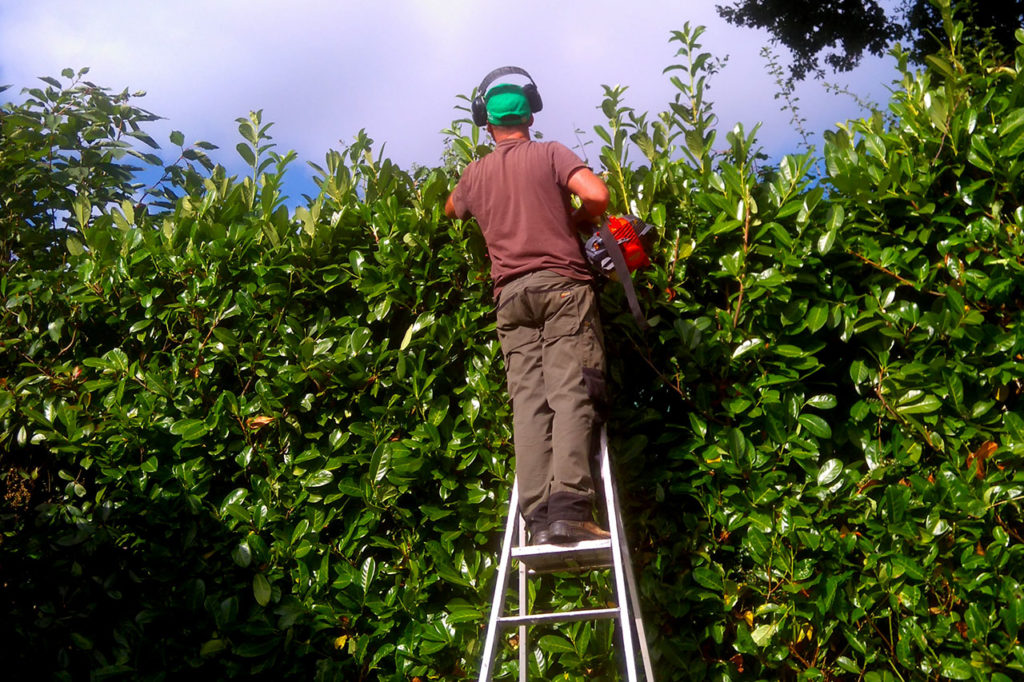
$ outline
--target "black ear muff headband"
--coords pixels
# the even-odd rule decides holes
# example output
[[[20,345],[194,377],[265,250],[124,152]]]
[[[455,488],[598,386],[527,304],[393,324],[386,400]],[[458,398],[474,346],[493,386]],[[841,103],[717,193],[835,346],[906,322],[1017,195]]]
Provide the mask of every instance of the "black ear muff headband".
[[[487,125],[487,116],[485,95],[487,87],[495,80],[505,75],[514,74],[523,75],[531,81],[522,87],[531,109],[531,113],[536,113],[542,110],[543,104],[537,87],[529,73],[523,69],[513,66],[507,66],[495,69],[485,76],[477,90],[477,93],[472,102],[471,109],[474,124],[480,127]]]

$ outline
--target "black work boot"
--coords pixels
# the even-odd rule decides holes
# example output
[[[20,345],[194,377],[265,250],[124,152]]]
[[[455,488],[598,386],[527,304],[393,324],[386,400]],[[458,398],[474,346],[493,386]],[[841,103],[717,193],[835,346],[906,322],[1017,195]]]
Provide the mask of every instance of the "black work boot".
[[[548,527],[550,542],[556,544],[567,544],[589,540],[604,540],[610,538],[610,532],[602,528],[593,521],[556,520],[551,522]]]
[[[551,544],[550,534],[548,524],[532,526],[528,531],[528,544],[532,546]]]

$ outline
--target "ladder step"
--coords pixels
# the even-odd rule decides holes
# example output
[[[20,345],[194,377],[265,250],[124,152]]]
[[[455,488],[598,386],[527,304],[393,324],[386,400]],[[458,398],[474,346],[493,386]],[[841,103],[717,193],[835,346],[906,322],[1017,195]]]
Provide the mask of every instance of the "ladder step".
[[[500,625],[505,626],[532,625],[542,623],[569,622],[585,620],[612,619],[619,617],[621,611],[617,608],[608,608],[606,609],[595,609],[571,611],[530,614],[522,616],[508,616],[497,619]]]
[[[540,573],[563,571],[582,571],[610,567],[613,563],[610,539],[583,541],[566,545],[556,545],[552,544],[515,547],[511,548],[511,556],[525,565],[533,572]]]

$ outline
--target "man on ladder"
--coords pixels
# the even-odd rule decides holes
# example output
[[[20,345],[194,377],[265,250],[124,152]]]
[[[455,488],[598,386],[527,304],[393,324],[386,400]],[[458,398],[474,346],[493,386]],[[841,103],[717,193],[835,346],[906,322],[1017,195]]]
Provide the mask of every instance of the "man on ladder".
[[[647,681],[652,682],[653,675],[608,454],[607,436],[598,413],[605,400],[603,339],[592,276],[577,230],[594,231],[594,221],[603,215],[610,199],[606,185],[575,154],[559,143],[538,143],[529,139],[533,116],[543,105],[530,74],[516,67],[502,67],[485,76],[471,105],[475,125],[486,127],[496,143],[493,152],[469,165],[444,206],[448,217],[476,217],[488,247],[497,305],[497,325],[513,408],[516,471],[481,664],[480,681],[490,682],[499,634],[503,627],[519,626],[519,680],[528,677],[528,628],[534,624],[611,618],[618,622],[625,655],[627,681],[638,681],[633,641],[639,641]],[[616,605],[612,607],[536,614],[529,612],[527,581],[530,574],[571,568],[612,568]],[[602,488],[610,531],[594,522],[595,485],[590,455],[600,452]],[[503,617],[510,562],[519,561],[519,615]],[[627,281],[630,274],[606,222],[599,229],[604,246]],[[494,80],[515,73],[530,80],[526,86],[503,83],[487,89]],[[579,197],[581,207],[572,211],[571,196]],[[518,526],[520,541],[514,549],[513,537]]]
[[[593,521],[595,486],[590,465],[599,426],[599,407],[604,399],[604,348],[591,271],[581,247],[578,230],[591,224],[605,212],[610,197],[606,185],[578,156],[559,142],[534,142],[529,136],[534,114],[542,109],[541,97],[528,73],[516,67],[503,67],[485,76],[471,107],[476,125],[485,126],[496,143],[493,152],[469,165],[446,202],[445,213],[452,218],[476,217],[488,247],[497,311],[497,330],[503,353],[513,411],[514,441],[519,501],[532,545],[607,539],[610,534]],[[489,83],[514,73],[530,80],[525,86],[502,82],[487,90]],[[572,210],[571,194],[579,198],[581,207]]]

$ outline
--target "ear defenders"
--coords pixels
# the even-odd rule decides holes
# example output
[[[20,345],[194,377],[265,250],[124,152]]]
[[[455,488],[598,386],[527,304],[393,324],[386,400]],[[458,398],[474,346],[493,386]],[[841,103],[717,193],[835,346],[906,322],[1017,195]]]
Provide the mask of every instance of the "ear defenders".
[[[487,87],[495,80],[505,75],[512,74],[524,75],[531,82],[523,86],[523,90],[529,104],[532,113],[536,113],[542,110],[543,104],[536,85],[528,72],[518,67],[512,66],[507,66],[495,69],[485,76],[477,90],[477,94],[472,101],[471,106],[473,121],[475,125],[482,127],[487,124],[486,100],[485,96]]]

